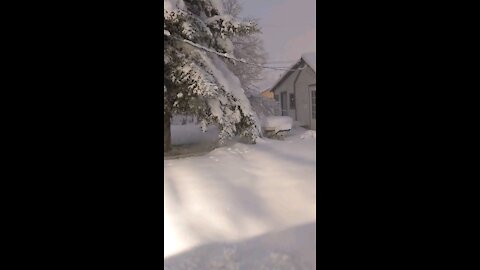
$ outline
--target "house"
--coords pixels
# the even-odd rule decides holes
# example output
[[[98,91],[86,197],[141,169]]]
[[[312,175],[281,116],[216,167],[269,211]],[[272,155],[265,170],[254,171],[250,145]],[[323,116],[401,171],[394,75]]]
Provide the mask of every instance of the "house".
[[[293,65],[274,85],[272,88],[275,100],[280,102],[281,111],[279,114],[283,116],[289,116],[294,120],[299,122],[301,126],[314,130],[316,130],[316,53],[307,53],[302,55],[298,62]]]

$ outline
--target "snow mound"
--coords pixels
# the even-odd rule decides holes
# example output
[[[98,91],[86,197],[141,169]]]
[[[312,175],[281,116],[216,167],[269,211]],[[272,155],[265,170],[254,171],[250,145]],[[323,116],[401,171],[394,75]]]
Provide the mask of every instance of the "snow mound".
[[[291,227],[279,232],[273,232],[235,243],[214,243],[197,247],[188,251],[164,260],[164,270],[170,270],[195,269],[199,270],[230,269],[266,270],[270,269],[281,270],[310,270],[316,268],[316,260],[315,255],[316,247],[315,243],[316,231],[316,222]]]
[[[301,139],[316,139],[316,131],[310,130],[306,131],[301,137]]]
[[[264,126],[265,130],[274,130],[277,132],[281,130],[288,130],[292,129],[292,127],[293,121],[291,117],[285,116],[269,116],[264,118],[263,128]]]
[[[316,140],[303,140],[299,137],[308,130],[301,128],[291,130],[299,136],[289,136],[283,141],[261,138],[254,144],[233,143],[202,155],[164,160],[164,269],[193,269],[200,270],[229,269],[229,262],[239,270],[273,269],[278,270],[291,270],[316,269],[312,265],[315,256],[314,252],[307,256],[309,251],[315,250],[315,235],[316,209]],[[180,125],[182,135],[189,129]]]

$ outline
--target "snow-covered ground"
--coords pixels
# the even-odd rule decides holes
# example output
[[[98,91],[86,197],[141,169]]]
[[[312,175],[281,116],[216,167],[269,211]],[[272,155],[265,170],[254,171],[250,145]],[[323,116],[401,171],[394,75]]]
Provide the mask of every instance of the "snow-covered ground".
[[[263,269],[292,270],[315,269],[316,231],[316,176],[316,137],[315,132],[296,127],[284,141],[261,139],[254,145],[236,143],[216,149],[202,156],[169,160],[165,160],[164,187],[165,218],[164,269],[196,269],[200,270],[215,269]],[[192,142],[194,135],[180,132],[190,127],[177,127],[172,130],[172,141]],[[203,143],[213,136],[208,133],[197,138]]]
[[[217,128],[213,126],[209,127],[206,132],[202,131],[199,125],[191,124],[184,125],[171,125],[172,143],[174,145],[197,144],[201,144],[210,143],[216,140],[218,136],[219,132]]]

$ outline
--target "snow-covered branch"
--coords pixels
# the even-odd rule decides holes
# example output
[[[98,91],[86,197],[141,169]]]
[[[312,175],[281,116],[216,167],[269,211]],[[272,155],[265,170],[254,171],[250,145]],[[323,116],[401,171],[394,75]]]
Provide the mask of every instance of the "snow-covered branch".
[[[297,68],[299,69],[294,69],[278,67],[263,66],[263,65],[248,62],[244,59],[239,59],[227,53],[221,53],[215,50],[196,43],[186,39],[171,36],[169,37],[186,43],[190,45],[199,49],[201,49],[208,52],[213,53],[222,57],[226,58],[246,64],[263,68],[270,69],[288,71],[292,71],[301,70],[305,68],[306,67]]]

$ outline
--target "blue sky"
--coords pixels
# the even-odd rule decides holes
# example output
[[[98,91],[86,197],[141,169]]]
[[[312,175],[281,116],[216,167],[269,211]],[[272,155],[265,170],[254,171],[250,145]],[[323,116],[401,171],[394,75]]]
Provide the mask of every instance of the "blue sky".
[[[265,47],[269,55],[269,62],[274,61],[283,61],[298,60],[303,53],[316,51],[316,0],[241,0],[243,8],[242,15],[246,17],[254,17],[260,20],[259,24],[262,29],[262,34]],[[282,72],[265,70],[266,80],[258,86],[263,89],[271,86],[278,78]],[[287,62],[286,67],[294,63],[288,63]]]

